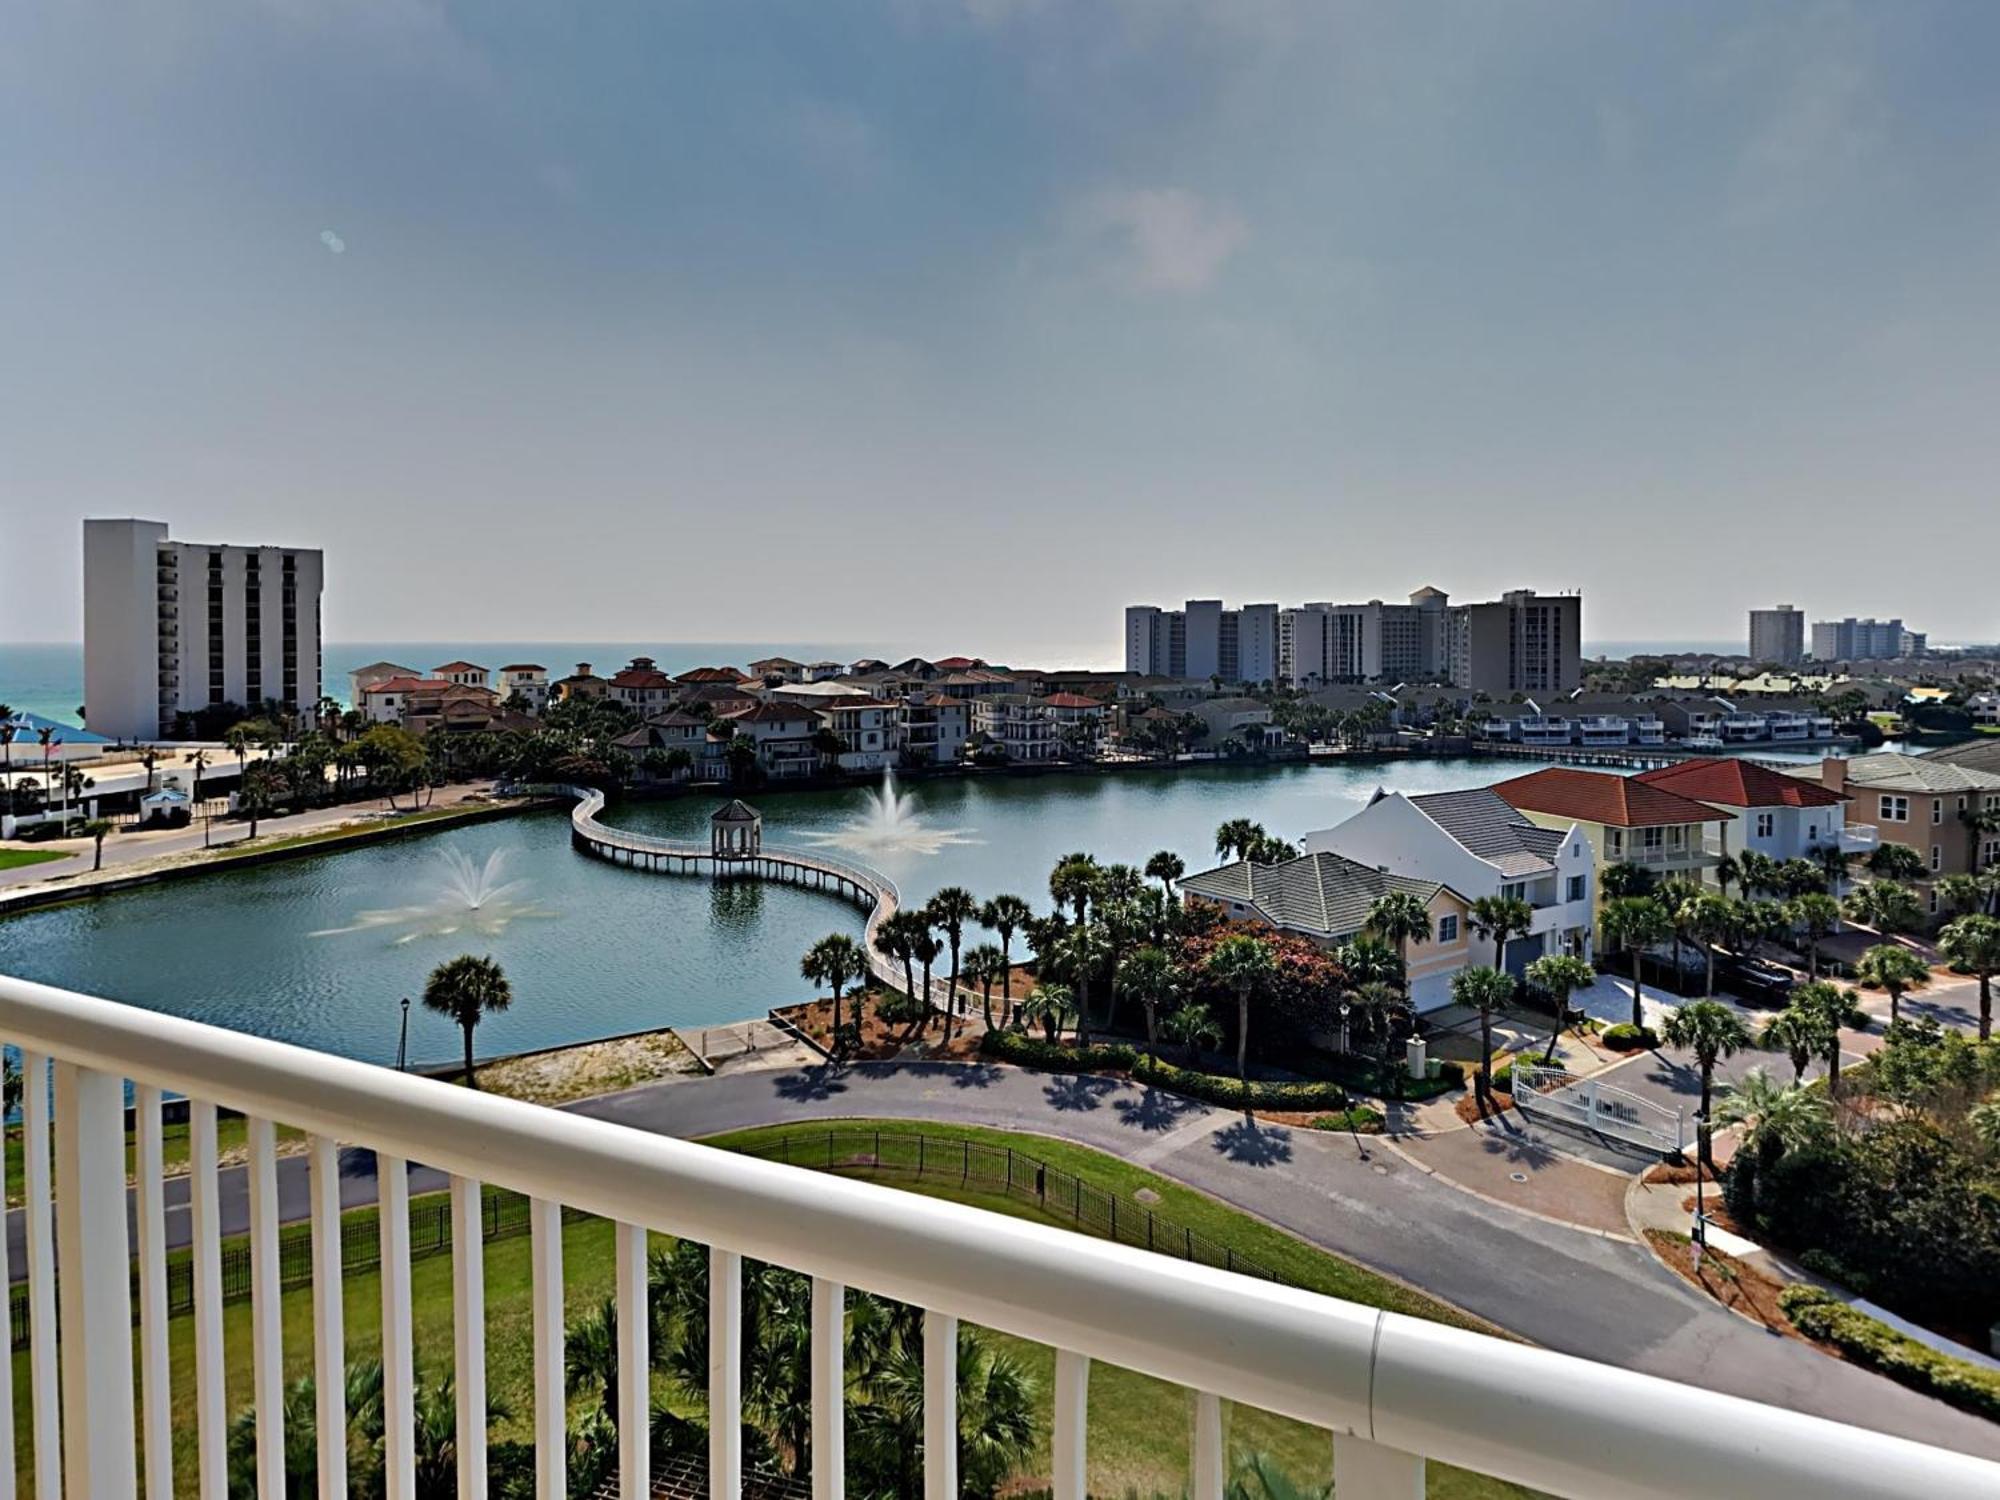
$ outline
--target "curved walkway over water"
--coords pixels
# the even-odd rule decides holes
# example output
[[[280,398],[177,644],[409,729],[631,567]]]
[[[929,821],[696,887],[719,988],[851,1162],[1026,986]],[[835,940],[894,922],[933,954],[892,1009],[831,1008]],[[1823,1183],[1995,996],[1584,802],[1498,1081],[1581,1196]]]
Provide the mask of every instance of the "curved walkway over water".
[[[626,867],[654,873],[705,876],[712,879],[759,879],[835,894],[868,910],[862,943],[871,975],[883,985],[900,989],[905,979],[898,964],[875,947],[879,927],[900,908],[900,894],[892,879],[866,865],[832,858],[814,848],[764,843],[756,854],[717,856],[708,845],[686,840],[675,840],[618,829],[601,820],[607,796],[598,789],[564,785],[519,787],[523,793],[575,798],[571,814],[573,846],[583,852]],[[932,979],[932,1003],[943,1007],[949,1000],[949,981]]]

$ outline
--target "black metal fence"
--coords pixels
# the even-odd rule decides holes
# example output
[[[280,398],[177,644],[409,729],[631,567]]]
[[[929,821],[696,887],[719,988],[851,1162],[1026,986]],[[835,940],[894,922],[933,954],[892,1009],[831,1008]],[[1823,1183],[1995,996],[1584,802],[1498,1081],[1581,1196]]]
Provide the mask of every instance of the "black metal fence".
[[[818,1171],[867,1170],[902,1173],[1005,1193],[1072,1223],[1077,1229],[1141,1249],[1286,1285],[1298,1284],[1249,1257],[1141,1204],[1083,1181],[1067,1171],[1014,1148],[912,1132],[835,1127],[820,1132],[791,1132],[770,1145],[746,1149],[745,1154]]]

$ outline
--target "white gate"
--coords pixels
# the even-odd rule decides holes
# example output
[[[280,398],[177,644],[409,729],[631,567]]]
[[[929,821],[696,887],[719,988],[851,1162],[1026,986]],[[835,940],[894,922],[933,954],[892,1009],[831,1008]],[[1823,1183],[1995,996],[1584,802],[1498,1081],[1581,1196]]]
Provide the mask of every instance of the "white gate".
[[[1687,1144],[1682,1110],[1668,1108],[1623,1089],[1586,1077],[1580,1078],[1559,1067],[1516,1063],[1513,1070],[1512,1097],[1518,1108],[1531,1115],[1541,1115],[1665,1155],[1677,1153]]]

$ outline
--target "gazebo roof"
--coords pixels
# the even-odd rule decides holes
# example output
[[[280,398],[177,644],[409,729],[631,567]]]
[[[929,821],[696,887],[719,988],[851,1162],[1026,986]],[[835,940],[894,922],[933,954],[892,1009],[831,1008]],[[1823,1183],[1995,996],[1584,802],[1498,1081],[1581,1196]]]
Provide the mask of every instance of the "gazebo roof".
[[[751,822],[761,822],[761,813],[740,799],[734,799],[711,815],[711,825],[717,824]]]

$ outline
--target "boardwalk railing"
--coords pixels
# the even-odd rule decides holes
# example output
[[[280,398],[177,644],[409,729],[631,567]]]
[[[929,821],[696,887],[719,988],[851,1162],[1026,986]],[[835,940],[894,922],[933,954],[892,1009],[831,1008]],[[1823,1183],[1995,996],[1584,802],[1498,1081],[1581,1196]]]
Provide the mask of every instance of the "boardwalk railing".
[[[633,832],[606,824],[601,818],[607,796],[599,789],[557,784],[537,784],[509,788],[520,794],[572,798],[572,841],[578,849],[611,862],[653,873],[760,879],[833,893],[867,909],[863,946],[872,977],[889,988],[904,988],[906,981],[901,964],[875,947],[875,936],[881,925],[900,908],[901,896],[894,882],[886,874],[860,863],[838,859],[817,848],[766,842],[755,853],[717,856],[707,844]],[[934,1010],[951,1006],[949,979],[932,977],[928,997]]]
[[[216,1106],[248,1115],[251,1293],[246,1343],[259,1495],[286,1494],[284,1347],[275,1124],[308,1133],[318,1494],[346,1495],[345,1351],[337,1142],[374,1151],[378,1169],[385,1490],[399,1500],[415,1495],[417,1450],[408,1162],[419,1159],[451,1175],[457,1492],[487,1493],[486,1287],[477,1221],[485,1183],[528,1195],[531,1201],[532,1416],[539,1497],[565,1493],[563,1207],[614,1221],[619,1494],[650,1494],[647,1235],[668,1234],[709,1246],[708,1495],[744,1493],[742,1260],[753,1257],[812,1277],[810,1443],[813,1496],[833,1500],[844,1492],[844,1294],[848,1285],[924,1308],[923,1472],[926,1500],[958,1494],[957,1330],[961,1319],[1055,1348],[1051,1493],[1060,1500],[1084,1500],[1092,1363],[1126,1367],[1196,1392],[1190,1495],[1220,1500],[1224,1482],[1222,1401],[1235,1401],[1330,1430],[1339,1500],[1418,1500],[1431,1458],[1563,1496],[1640,1500],[1697,1495],[1814,1496],[1816,1500],[1971,1500],[2000,1494],[2000,1464],[1330,1298],[955,1204],[761,1161],[15,979],[0,978],[0,1039],[23,1049],[26,1238],[31,1332],[25,1379],[35,1496],[127,1500],[171,1495],[174,1463],[160,1101],[169,1089],[192,1100],[193,1442],[204,1496],[224,1494],[228,1478]],[[137,1101],[138,1396],[135,1401],[124,1119],[128,1080]],[[13,1444],[12,1382],[0,1382],[0,1443]],[[13,1493],[14,1453],[0,1453],[0,1489]]]

